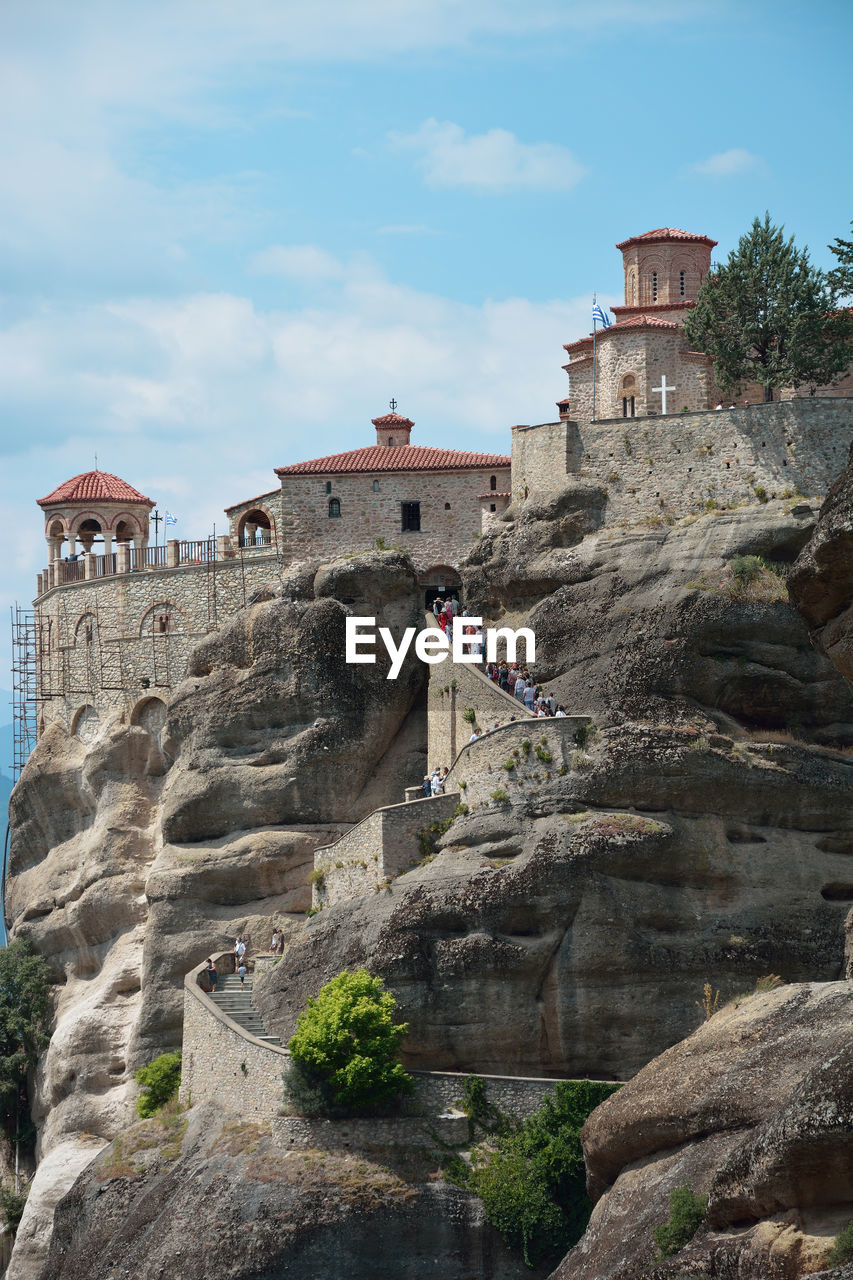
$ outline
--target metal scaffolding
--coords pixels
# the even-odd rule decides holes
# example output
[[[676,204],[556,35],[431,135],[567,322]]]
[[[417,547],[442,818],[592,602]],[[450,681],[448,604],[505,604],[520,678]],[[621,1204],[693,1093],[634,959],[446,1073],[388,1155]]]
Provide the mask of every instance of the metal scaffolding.
[[[37,723],[39,644],[39,627],[32,609],[24,609],[16,604],[11,609],[12,639],[13,758],[12,765],[13,782],[17,780],[28,758],[36,743]]]

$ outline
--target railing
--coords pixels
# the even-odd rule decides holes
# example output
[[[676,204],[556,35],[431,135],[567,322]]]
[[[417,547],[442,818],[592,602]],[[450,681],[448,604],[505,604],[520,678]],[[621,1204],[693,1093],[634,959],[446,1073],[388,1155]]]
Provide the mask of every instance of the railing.
[[[179,546],[179,564],[194,563],[207,563],[216,559],[216,544],[214,539],[193,541],[180,541]]]
[[[85,576],[85,564],[81,557],[79,560],[71,561],[68,560],[60,562],[59,571],[59,579],[61,584],[82,580]]]
[[[117,573],[117,555],[115,552],[109,555],[94,556],[94,577],[101,577],[111,575]]]
[[[244,535],[240,537],[239,544],[240,548],[267,547],[272,545],[272,540],[271,531],[266,529],[262,530],[259,529],[254,535]]]
[[[142,548],[130,547],[130,553],[129,568],[133,571],[149,568],[167,568],[167,546],[159,546]]]

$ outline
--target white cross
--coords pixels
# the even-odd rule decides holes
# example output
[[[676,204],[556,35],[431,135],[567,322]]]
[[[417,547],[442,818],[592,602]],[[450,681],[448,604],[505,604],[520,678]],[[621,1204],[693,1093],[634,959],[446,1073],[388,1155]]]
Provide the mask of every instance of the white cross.
[[[677,389],[674,385],[668,385],[664,374],[661,380],[661,386],[652,388],[653,392],[660,392],[662,397],[662,414],[666,416],[667,410],[667,392]]]

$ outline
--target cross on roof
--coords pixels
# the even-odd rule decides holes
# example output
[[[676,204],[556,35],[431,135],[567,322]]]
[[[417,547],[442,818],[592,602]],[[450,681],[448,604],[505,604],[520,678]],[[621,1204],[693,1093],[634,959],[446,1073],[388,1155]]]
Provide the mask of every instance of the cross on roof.
[[[389,407],[392,412],[396,410],[398,402],[392,397],[389,403]]]

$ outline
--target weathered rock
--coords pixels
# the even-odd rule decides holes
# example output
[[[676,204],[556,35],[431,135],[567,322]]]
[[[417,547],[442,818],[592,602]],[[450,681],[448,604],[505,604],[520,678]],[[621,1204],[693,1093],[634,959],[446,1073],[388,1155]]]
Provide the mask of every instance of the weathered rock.
[[[424,1169],[392,1169],[347,1153],[299,1148],[286,1151],[274,1144],[267,1129],[243,1122],[209,1104],[168,1126],[152,1121],[134,1127],[100,1154],[58,1207],[50,1254],[38,1280],[99,1280],[114,1275],[126,1280],[146,1280],[178,1271],[183,1280],[259,1280],[322,1276],[335,1280],[510,1280],[532,1275],[518,1256],[509,1255],[496,1232],[484,1223],[480,1203],[457,1188],[427,1180]]]
[[[555,1271],[553,1280],[644,1280],[648,1277],[694,1276],[746,1280],[794,1280],[824,1266],[835,1235],[853,1214],[853,1082],[850,1042],[853,1025],[853,984],[839,983],[785,986],[723,1009],[686,1040],[664,1053],[592,1114],[582,1133],[590,1193],[598,1201],[586,1235]],[[709,1197],[707,1221],[688,1246],[669,1262],[655,1266],[654,1226],[669,1219],[669,1192],[685,1183]]]
[[[395,627],[419,617],[415,574],[404,556],[360,557],[310,574],[319,597],[267,601],[248,608],[197,648],[188,678],[173,693],[161,734],[125,722],[119,713],[102,720],[93,739],[85,744],[54,722],[42,736],[12,796],[12,846],[6,905],[14,936],[29,936],[50,962],[57,982],[53,1038],[39,1068],[33,1114],[39,1126],[39,1165],[9,1276],[21,1280],[34,1274],[33,1241],[57,1187],[57,1163],[44,1157],[64,1145],[111,1139],[133,1119],[134,1071],[162,1051],[181,1047],[182,976],[212,950],[227,947],[237,932],[250,936],[253,948],[267,947],[272,918],[308,908],[313,848],[326,844],[375,807],[401,798],[403,787],[423,774],[422,666],[411,659],[396,682],[385,681],[385,666],[350,668],[343,661],[343,625],[348,606]],[[353,602],[346,607],[328,594],[333,588]]]
[[[853,449],[846,470],[837,480],[823,504],[813,537],[797,559],[789,579],[789,588],[792,598],[808,624],[816,644],[848,678],[853,679]]]
[[[270,1026],[286,1040],[309,996],[341,969],[361,964],[387,979],[410,1026],[404,1052],[411,1066],[517,1074],[586,1074],[625,1079],[696,1026],[703,983],[711,978],[727,997],[751,988],[759,976],[776,972],[792,980],[837,978],[841,974],[844,918],[853,893],[848,851],[853,847],[853,813],[839,804],[853,771],[845,757],[781,743],[747,749],[726,738],[624,724],[603,733],[586,770],[571,769],[565,776],[536,761],[507,775],[499,733],[476,744],[479,769],[511,789],[511,803],[489,802],[453,821],[437,859],[398,878],[389,891],[323,911],[311,921],[303,940],[256,988],[256,999]]]

